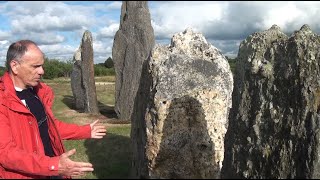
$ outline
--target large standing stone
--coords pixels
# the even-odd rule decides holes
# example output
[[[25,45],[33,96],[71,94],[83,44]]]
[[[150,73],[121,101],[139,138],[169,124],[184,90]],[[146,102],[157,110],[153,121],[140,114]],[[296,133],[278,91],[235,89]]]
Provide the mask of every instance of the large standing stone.
[[[115,34],[112,52],[112,58],[113,58],[116,75],[115,90],[115,111],[119,119],[129,120],[131,118],[134,102],[141,79],[142,67],[144,63],[150,55],[153,46],[155,42],[153,29],[151,25],[151,20],[149,11],[147,1],[123,1],[121,10],[120,25],[119,29]]]
[[[85,91],[82,84],[81,61],[81,49],[79,48],[75,53],[73,58],[74,62],[74,63],[71,75],[71,86],[73,95],[75,102],[75,108],[80,110],[84,110],[85,104]]]
[[[225,141],[226,149],[222,172],[222,178],[276,179],[299,178],[319,178],[319,128],[320,88],[320,37],[313,33],[306,24],[300,30],[295,32],[289,37],[280,31],[279,27],[275,25],[268,30],[251,35],[240,44],[237,60],[235,79],[235,86],[233,94],[233,106],[230,112],[229,125]]]
[[[99,111],[97,99],[95,82],[94,75],[94,66],[93,51],[92,36],[90,31],[85,31],[81,43],[80,48],[76,52],[74,56],[75,61],[72,72],[71,77],[71,85],[74,98],[75,98],[76,108],[82,110],[86,113],[99,114]]]
[[[141,178],[180,178],[184,179],[195,178],[220,178],[220,171],[222,164],[224,153],[224,136],[227,129],[227,119],[229,111],[231,107],[231,96],[233,88],[233,80],[231,71],[226,58],[199,33],[194,33],[190,28],[185,31],[174,35],[169,46],[162,46],[158,45],[153,49],[152,58],[143,71],[146,74],[142,82],[144,82],[135,103],[133,122],[138,122],[137,128],[132,130],[132,134],[133,142],[137,144],[135,148],[139,149],[134,156],[136,168],[136,177]],[[140,144],[136,143],[141,139],[147,142]]]

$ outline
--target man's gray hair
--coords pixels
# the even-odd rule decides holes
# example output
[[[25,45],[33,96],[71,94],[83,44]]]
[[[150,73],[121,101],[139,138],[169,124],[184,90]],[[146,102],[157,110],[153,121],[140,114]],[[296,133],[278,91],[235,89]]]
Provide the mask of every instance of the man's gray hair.
[[[28,51],[28,47],[29,45],[33,45],[37,46],[38,45],[34,42],[30,40],[22,40],[15,42],[10,45],[7,52],[6,61],[6,66],[9,72],[11,72],[10,62],[13,60],[20,61],[22,56]]]

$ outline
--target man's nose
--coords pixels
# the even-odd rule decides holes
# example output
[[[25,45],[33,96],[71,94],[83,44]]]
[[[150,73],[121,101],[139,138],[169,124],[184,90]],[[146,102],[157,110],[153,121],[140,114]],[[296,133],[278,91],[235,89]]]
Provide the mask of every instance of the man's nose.
[[[44,74],[44,70],[42,66],[40,67],[39,68],[38,74],[43,75]]]

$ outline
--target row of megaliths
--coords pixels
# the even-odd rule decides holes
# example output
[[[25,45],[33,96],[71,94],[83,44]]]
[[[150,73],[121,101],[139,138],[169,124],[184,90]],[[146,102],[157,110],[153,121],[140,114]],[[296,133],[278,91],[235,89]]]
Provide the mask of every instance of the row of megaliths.
[[[120,119],[131,119],[131,136],[133,152],[132,173],[132,178],[219,178],[224,154],[224,138],[227,128],[227,119],[229,110],[231,106],[231,97],[233,86],[232,74],[227,60],[217,49],[207,42],[203,35],[194,32],[190,29],[174,35],[169,46],[155,45],[154,35],[147,3],[146,1],[124,1],[122,5],[120,27],[115,36],[112,53],[116,72],[116,96],[115,109]]]
[[[99,114],[98,102],[97,99],[95,82],[94,75],[94,57],[92,35],[90,31],[86,30],[83,35],[82,40],[80,46],[74,55],[74,61],[73,69],[71,75],[71,87],[72,91],[75,101],[75,108],[86,113]]]
[[[169,46],[155,45],[153,31],[147,1],[124,1],[122,5],[120,27],[115,36],[113,50],[113,58],[116,70],[116,100],[115,109],[119,118],[131,120],[131,136],[133,152],[132,178],[258,178],[319,178],[320,168],[319,158],[320,96],[320,37],[313,33],[308,25],[304,25],[289,37],[275,25],[267,30],[250,35],[240,44],[234,81],[226,58],[200,34],[188,29],[173,36]]]

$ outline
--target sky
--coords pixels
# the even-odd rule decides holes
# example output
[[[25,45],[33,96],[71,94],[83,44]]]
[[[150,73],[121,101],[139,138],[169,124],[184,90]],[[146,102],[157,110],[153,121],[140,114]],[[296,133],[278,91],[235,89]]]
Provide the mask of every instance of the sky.
[[[263,31],[268,29],[275,24],[279,26],[281,30],[289,36],[295,31],[300,29],[304,24],[308,24],[314,33],[320,34],[320,2],[316,1],[299,1],[295,2],[291,1],[148,1],[148,5],[151,18],[151,22],[154,32],[156,43],[161,44],[168,45],[173,35],[182,32],[187,28],[191,28],[198,33],[202,33],[209,43],[220,50],[225,56],[236,57],[237,55],[240,43],[253,33]],[[21,39],[29,39],[35,41],[44,53],[50,59],[57,59],[63,61],[72,60],[75,51],[79,48],[83,34],[88,29],[91,33],[93,38],[94,60],[95,64],[104,62],[108,57],[112,57],[112,50],[114,35],[119,28],[122,1],[0,1],[0,66],[4,66],[5,62],[7,49],[11,43]]]

